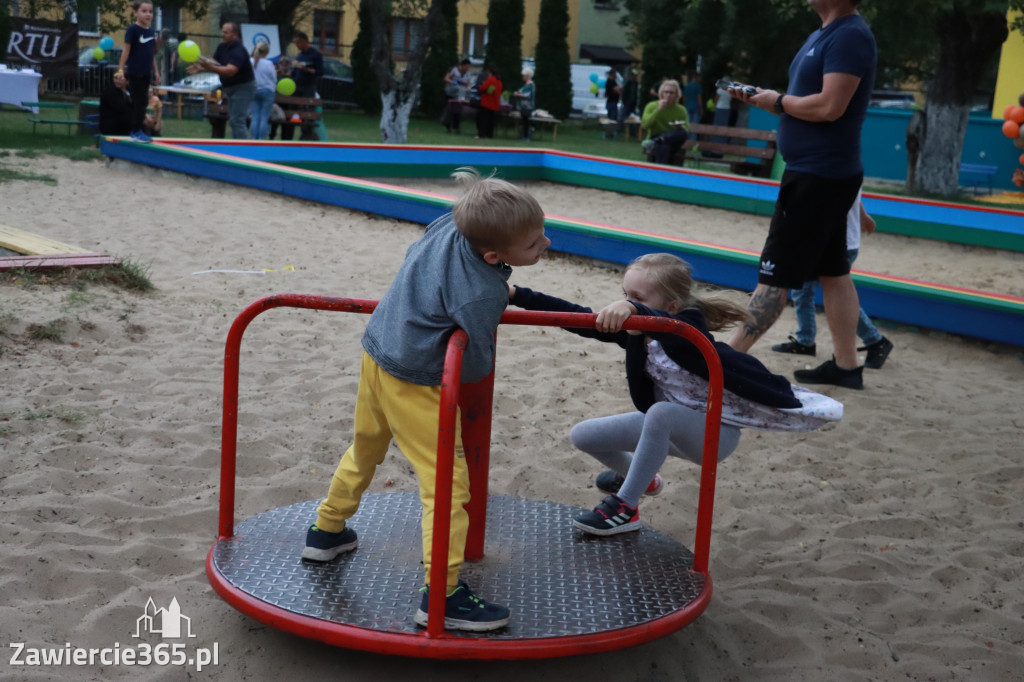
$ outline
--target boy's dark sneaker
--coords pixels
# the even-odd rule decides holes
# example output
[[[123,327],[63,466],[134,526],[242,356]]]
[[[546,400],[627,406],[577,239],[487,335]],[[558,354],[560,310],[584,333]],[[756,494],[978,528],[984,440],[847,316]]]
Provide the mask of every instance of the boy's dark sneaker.
[[[816,353],[816,344],[805,345],[797,340],[795,336],[790,334],[788,342],[776,344],[771,347],[772,351],[783,353],[814,356]]]
[[[340,554],[354,550],[358,544],[357,533],[348,526],[338,533],[332,533],[318,529],[314,523],[307,532],[306,545],[301,554],[302,559],[318,562],[324,562],[331,561]]]
[[[637,507],[631,507],[615,495],[609,495],[593,510],[577,516],[572,522],[575,527],[589,534],[604,536],[613,535],[638,530],[641,526]]]
[[[857,349],[859,351],[867,351],[865,366],[872,369],[880,369],[894,347],[891,341],[883,336],[880,340],[874,343]]]
[[[458,585],[451,595],[446,596],[444,627],[449,630],[460,630],[478,632],[490,631],[506,626],[510,620],[510,611],[507,607],[486,601],[475,595],[465,581],[459,581]],[[426,627],[428,620],[429,586],[424,586],[421,590],[422,595],[421,604],[414,617],[416,624]]]
[[[795,371],[794,375],[798,382],[804,384],[829,384],[847,388],[859,390],[863,388],[862,374],[863,366],[849,371],[838,367],[833,358],[813,369]]]
[[[595,486],[601,491],[613,494],[617,494],[624,482],[625,478],[616,472],[611,470],[607,470],[598,475],[595,482]],[[644,492],[645,495],[656,496],[660,494],[663,488],[663,479],[656,473],[654,478]]]

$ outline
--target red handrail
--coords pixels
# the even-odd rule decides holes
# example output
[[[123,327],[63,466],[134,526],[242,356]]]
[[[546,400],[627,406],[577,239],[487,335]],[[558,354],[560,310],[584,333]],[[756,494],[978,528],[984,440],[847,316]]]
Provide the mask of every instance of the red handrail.
[[[462,396],[463,438],[471,479],[470,526],[466,555],[469,560],[482,558],[485,528],[491,404],[493,396],[493,372],[484,381],[460,386],[461,362],[467,341],[465,333],[458,329],[449,341],[441,390],[438,442],[438,458],[430,580],[432,585],[446,585],[449,541],[456,408]],[[241,339],[250,322],[261,313],[276,307],[288,307],[371,314],[378,301],[298,294],[277,294],[259,299],[243,309],[231,326],[226,343],[218,540],[233,536],[237,441],[239,362]],[[707,575],[718,453],[723,378],[720,360],[712,344],[699,330],[671,318],[632,316],[623,325],[623,329],[675,333],[693,342],[705,359],[710,377],[694,551],[693,571]],[[509,310],[502,315],[501,323],[506,324],[586,328],[595,328],[596,314]],[[444,589],[434,589],[429,595],[427,637],[443,637]]]

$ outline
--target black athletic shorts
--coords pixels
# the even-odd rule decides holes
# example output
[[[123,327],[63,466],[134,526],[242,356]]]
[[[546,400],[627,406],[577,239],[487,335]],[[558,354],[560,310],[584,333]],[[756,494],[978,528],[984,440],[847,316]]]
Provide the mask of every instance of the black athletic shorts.
[[[837,180],[814,175],[787,170],[783,174],[775,210],[759,264],[759,283],[781,288],[798,289],[806,282],[815,280],[822,276],[833,277],[847,274],[851,271],[847,253],[847,215],[855,200],[863,180],[863,173],[849,178]]]

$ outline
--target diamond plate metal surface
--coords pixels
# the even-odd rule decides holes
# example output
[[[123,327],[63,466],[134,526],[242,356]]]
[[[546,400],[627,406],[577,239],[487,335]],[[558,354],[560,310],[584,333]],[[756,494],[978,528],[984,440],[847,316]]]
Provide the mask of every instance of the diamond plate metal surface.
[[[666,536],[650,529],[603,538],[588,536],[571,527],[571,518],[582,510],[557,503],[492,495],[489,499],[484,561],[464,564],[462,576],[482,597],[510,606],[512,623],[498,632],[460,636],[517,639],[583,635],[644,624],[684,608],[699,597],[706,586],[704,577],[689,571],[693,560],[691,552]],[[396,633],[422,633],[411,618],[420,602],[423,573],[420,538],[420,500],[414,492],[368,493],[349,525],[359,533],[359,548],[325,565],[300,560],[307,528],[316,519],[316,500],[267,511],[237,524],[234,537],[219,541],[213,551],[214,568],[236,589],[293,613],[346,625]]]

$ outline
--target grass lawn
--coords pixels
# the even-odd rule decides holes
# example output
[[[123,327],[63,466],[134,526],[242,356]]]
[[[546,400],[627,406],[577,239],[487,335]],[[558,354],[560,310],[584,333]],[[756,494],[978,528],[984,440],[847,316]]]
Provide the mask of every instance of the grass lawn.
[[[490,140],[474,140],[475,126],[470,118],[464,119],[462,135],[448,134],[438,120],[414,117],[410,122],[407,139],[410,144],[553,148],[571,152],[632,160],[642,160],[638,141],[622,139],[606,140],[602,128],[594,121],[565,121],[559,126],[557,142],[552,141],[551,131],[547,129],[536,131],[534,142],[519,142],[515,129],[499,129],[497,137]],[[29,118],[33,115],[5,104],[0,111],[0,139],[4,140],[2,147],[51,153],[72,158],[90,158],[89,148],[93,142],[91,136],[69,135],[62,127],[52,134],[47,126],[38,126],[34,135]],[[380,141],[379,118],[352,110],[330,109],[324,112],[324,121],[331,142],[375,143]],[[173,114],[173,106],[166,106],[163,136],[209,139],[210,126],[205,119],[184,118],[178,121]]]
[[[463,134],[448,134],[438,120],[432,118],[414,117],[409,123],[408,144],[460,146],[550,148],[568,152],[635,161],[643,161],[638,140],[625,138],[606,140],[601,126],[594,120],[565,120],[559,125],[557,141],[552,141],[551,130],[537,130],[533,142],[519,142],[515,128],[499,128],[495,139],[485,140],[474,139],[475,126],[469,116],[463,120]],[[22,155],[45,153],[62,156],[75,160],[95,159],[101,157],[91,136],[77,134],[74,129],[70,137],[62,126],[51,134],[48,126],[40,125],[33,135],[30,113],[7,105],[0,105],[0,147],[19,150]],[[324,112],[324,121],[331,142],[376,143],[380,141],[379,118],[358,111],[339,109],[329,109]],[[205,119],[175,118],[172,105],[166,105],[164,112],[164,137],[209,139],[211,127]],[[889,181],[874,183],[868,177],[864,188],[873,192],[899,196],[905,194],[902,184]],[[967,194],[952,198],[933,197],[967,205],[989,206]],[[0,183],[5,178],[0,172]]]

